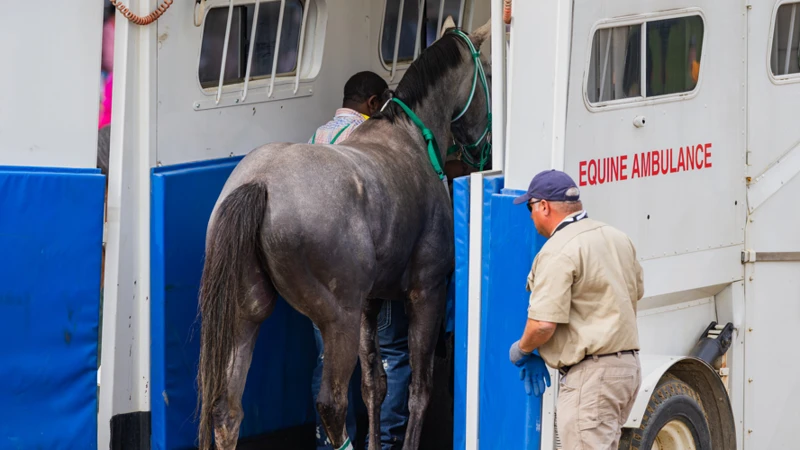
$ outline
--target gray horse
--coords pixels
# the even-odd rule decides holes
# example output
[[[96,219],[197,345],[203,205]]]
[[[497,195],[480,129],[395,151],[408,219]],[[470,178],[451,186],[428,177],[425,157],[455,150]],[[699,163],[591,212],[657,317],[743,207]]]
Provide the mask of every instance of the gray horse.
[[[455,29],[451,18],[447,20],[444,34],[411,65],[382,112],[364,123],[341,145],[270,143],[252,151],[237,165],[224,186],[208,224],[205,263],[200,287],[201,351],[198,377],[200,412],[199,447],[204,450],[212,446],[212,432],[218,449],[235,449],[243,414],[241,400],[260,324],[272,313],[278,294],[320,328],[324,344],[324,365],[322,383],[316,406],[334,448],[351,448],[345,427],[348,382],[359,356],[363,373],[362,392],[369,414],[370,450],[380,449],[379,424],[380,406],[386,394],[386,380],[377,345],[376,319],[383,299],[404,300],[409,318],[409,342],[412,373],[409,398],[409,419],[404,449],[418,449],[423,419],[431,394],[434,351],[446,299],[445,279],[454,267],[453,216],[449,197],[436,166],[444,158],[443,151],[434,156],[435,142],[446,143],[448,137],[477,144],[486,139],[489,123],[489,68],[476,51],[490,34],[488,23],[468,36]],[[428,128],[424,134],[415,121]]]

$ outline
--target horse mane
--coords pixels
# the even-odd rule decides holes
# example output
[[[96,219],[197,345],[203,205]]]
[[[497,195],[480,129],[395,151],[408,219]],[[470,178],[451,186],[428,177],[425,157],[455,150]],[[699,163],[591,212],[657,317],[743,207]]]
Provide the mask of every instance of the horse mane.
[[[394,92],[387,90],[381,100],[387,101],[392,97],[396,97],[403,101],[412,110],[428,95],[430,88],[434,85],[451,70],[463,62],[464,58],[461,47],[463,43],[460,38],[451,33],[447,33],[427,48],[421,52],[420,56],[409,66]],[[392,103],[385,110],[374,115],[371,119],[384,119],[394,122],[397,105]]]

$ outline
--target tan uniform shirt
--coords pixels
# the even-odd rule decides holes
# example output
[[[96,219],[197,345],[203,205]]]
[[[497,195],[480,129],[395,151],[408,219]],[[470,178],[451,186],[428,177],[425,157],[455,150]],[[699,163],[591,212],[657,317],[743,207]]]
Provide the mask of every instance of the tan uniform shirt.
[[[624,233],[606,224],[587,218],[571,224],[557,231],[545,244],[535,258],[527,282],[527,289],[531,291],[528,313],[529,318],[558,324],[552,338],[539,348],[539,353],[550,367],[559,368],[576,364],[589,355],[639,349],[636,307],[643,294],[643,275],[633,244]]]

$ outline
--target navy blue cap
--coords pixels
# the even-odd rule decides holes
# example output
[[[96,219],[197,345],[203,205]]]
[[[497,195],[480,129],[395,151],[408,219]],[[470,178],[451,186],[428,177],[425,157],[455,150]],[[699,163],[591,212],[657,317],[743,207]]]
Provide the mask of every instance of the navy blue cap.
[[[515,204],[525,203],[532,199],[552,201],[556,202],[565,201],[577,201],[580,197],[580,193],[578,187],[569,175],[561,171],[552,169],[540,172],[533,178],[526,193],[516,198],[513,202]]]

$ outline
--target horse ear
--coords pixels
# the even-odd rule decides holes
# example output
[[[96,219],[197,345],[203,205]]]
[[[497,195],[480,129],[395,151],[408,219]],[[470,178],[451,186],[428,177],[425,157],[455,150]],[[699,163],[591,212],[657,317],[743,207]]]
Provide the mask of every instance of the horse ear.
[[[452,16],[448,14],[448,16],[442,24],[441,33],[440,38],[450,29],[456,28],[456,24]]]
[[[477,29],[472,32],[469,36],[475,47],[478,48],[490,37],[491,33],[491,20],[486,23]]]

